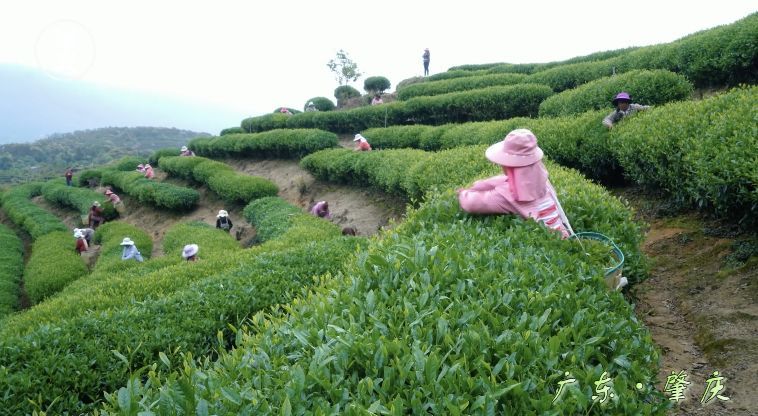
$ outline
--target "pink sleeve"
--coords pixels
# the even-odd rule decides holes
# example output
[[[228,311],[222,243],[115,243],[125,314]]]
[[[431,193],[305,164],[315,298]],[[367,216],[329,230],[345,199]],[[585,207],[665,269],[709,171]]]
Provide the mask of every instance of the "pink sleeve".
[[[507,179],[506,175],[499,175],[493,177],[477,181],[469,188],[469,190],[480,191],[490,190],[506,181]]]
[[[459,203],[462,209],[467,212],[477,214],[498,214],[515,212],[509,201],[497,190],[493,188],[489,190],[481,191],[470,189],[461,191],[458,195]]]

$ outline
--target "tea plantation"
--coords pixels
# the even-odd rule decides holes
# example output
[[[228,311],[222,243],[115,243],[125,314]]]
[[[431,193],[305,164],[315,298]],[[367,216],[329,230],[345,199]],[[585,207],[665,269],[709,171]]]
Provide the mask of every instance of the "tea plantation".
[[[625,254],[624,273],[632,286],[647,279],[648,263],[641,251],[644,227],[629,207],[598,183],[634,183],[681,206],[699,208],[754,232],[758,210],[758,152],[758,118],[757,57],[758,13],[730,25],[703,31],[668,44],[606,52],[549,64],[464,65],[397,90],[398,102],[346,110],[261,115],[245,119],[216,136],[193,139],[188,146],[199,156],[180,157],[175,149],[162,149],[149,158],[168,179],[151,181],[134,171],[135,158],[81,172],[76,188],[57,180],[19,185],[0,194],[0,206],[11,227],[0,226],[0,415],[269,415],[339,414],[534,415],[585,414],[664,415],[672,404],[657,388],[660,366],[659,351],[623,291],[608,291],[603,278],[610,259],[606,251],[558,236],[536,222],[511,215],[473,216],[461,211],[454,190],[500,171],[484,158],[484,150],[515,128],[530,128],[538,138],[553,185],[575,231],[599,231],[614,240]],[[344,237],[336,224],[314,216],[279,196],[280,190],[272,181],[238,172],[224,159],[294,159],[318,181],[359,187],[402,197],[409,203],[403,220],[371,237]],[[180,221],[161,238],[161,254],[150,259],[156,234],[124,220],[89,183],[112,186],[118,192],[159,211],[186,214],[196,209],[203,188],[235,207],[256,232],[251,247],[201,221]],[[70,230],[61,219],[41,206],[39,200],[85,215],[93,200],[104,203],[108,222],[96,230],[97,261],[89,267],[74,251]],[[629,117],[609,131],[600,121],[612,110],[609,97],[622,88],[653,108]],[[339,147],[339,133],[366,135],[375,150],[363,153]],[[128,235],[145,255],[145,262],[122,261],[120,241]],[[182,261],[182,247],[189,243],[201,243],[197,262]],[[595,398],[599,379],[608,377],[611,394],[601,405]],[[699,99],[693,90],[718,87],[715,95]],[[569,377],[575,380],[558,399],[558,387]],[[31,241],[24,264],[22,236]],[[22,286],[30,305],[19,303]]]

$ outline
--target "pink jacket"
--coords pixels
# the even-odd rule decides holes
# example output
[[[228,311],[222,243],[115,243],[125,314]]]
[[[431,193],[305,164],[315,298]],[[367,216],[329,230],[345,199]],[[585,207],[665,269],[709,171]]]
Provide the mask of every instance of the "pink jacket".
[[[467,212],[478,214],[497,214],[512,213],[517,214],[524,218],[531,218],[538,222],[542,222],[546,226],[561,233],[564,238],[570,236],[566,226],[561,219],[558,207],[558,200],[554,190],[547,177],[547,172],[542,163],[540,162],[528,166],[512,168],[506,166],[509,175],[500,175],[475,182],[471,188],[459,190],[458,197],[461,208]]]
[[[111,202],[114,205],[120,202],[120,198],[114,193],[109,193],[111,194],[107,195]]]
[[[145,169],[145,178],[150,179],[152,179],[154,176],[153,168],[151,167],[149,167]]]
[[[329,213],[328,209],[323,206],[326,205],[326,201],[320,201],[314,205],[310,211],[310,213],[316,216],[320,216],[324,218],[331,218],[331,214]],[[324,211],[326,213],[322,216],[318,213],[323,213]]]

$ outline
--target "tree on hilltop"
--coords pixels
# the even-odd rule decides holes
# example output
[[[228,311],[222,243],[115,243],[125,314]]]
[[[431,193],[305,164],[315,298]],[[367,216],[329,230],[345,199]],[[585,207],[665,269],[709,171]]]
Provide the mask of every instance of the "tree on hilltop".
[[[359,71],[358,66],[348,55],[344,50],[340,49],[337,53],[335,59],[332,59],[327,63],[327,67],[335,74],[335,78],[338,82],[340,86],[348,84],[350,82],[354,82],[363,75]]]

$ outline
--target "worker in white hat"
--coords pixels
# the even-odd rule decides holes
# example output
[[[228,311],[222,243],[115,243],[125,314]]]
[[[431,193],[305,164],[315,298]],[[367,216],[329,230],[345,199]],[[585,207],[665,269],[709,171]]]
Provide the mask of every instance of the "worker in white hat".
[[[354,140],[352,141],[357,142],[358,142],[355,151],[368,151],[372,150],[370,145],[365,137],[360,134],[356,134]]]
[[[135,244],[129,237],[125,237],[120,244],[123,248],[122,255],[122,260],[134,259],[139,262],[143,262],[143,258],[140,253]]]
[[[226,210],[220,210],[217,215],[216,226],[217,229],[221,229],[230,232],[233,224]]]

